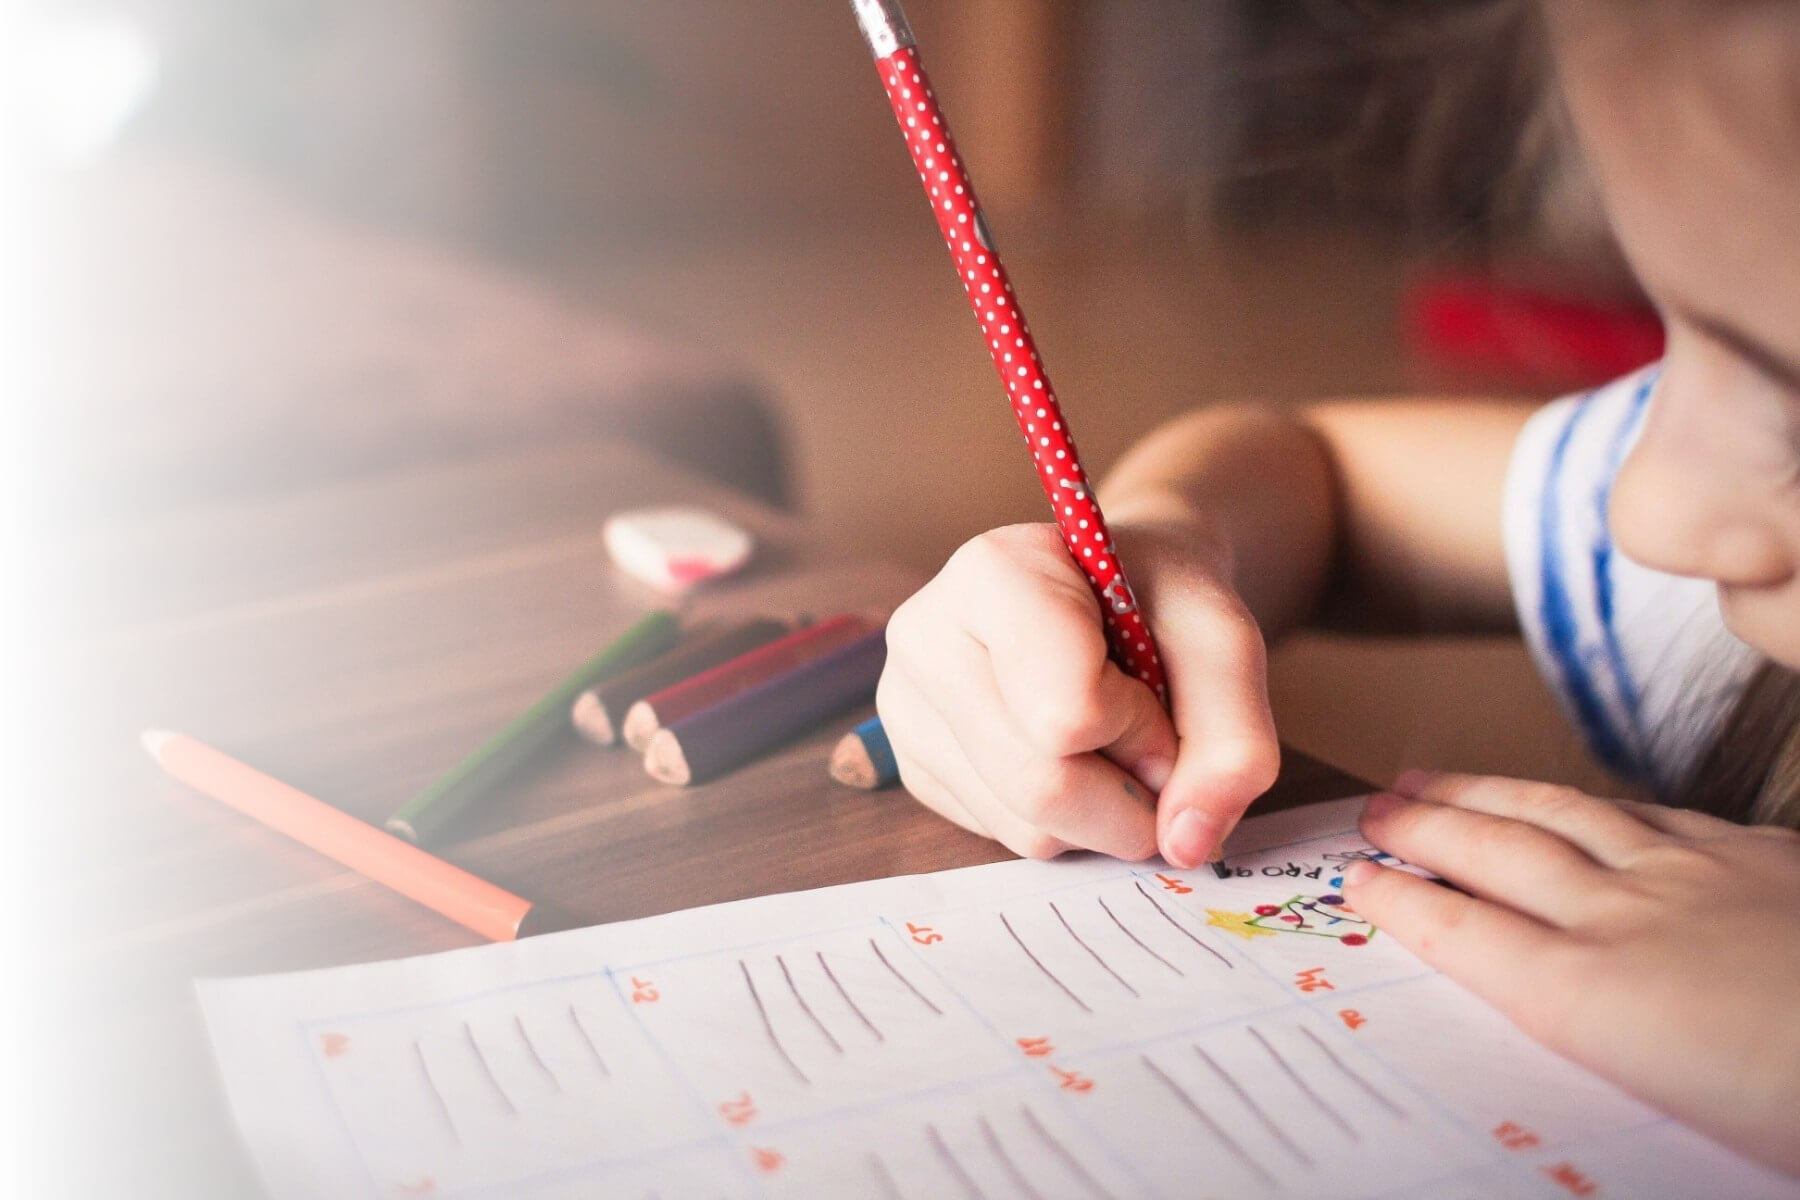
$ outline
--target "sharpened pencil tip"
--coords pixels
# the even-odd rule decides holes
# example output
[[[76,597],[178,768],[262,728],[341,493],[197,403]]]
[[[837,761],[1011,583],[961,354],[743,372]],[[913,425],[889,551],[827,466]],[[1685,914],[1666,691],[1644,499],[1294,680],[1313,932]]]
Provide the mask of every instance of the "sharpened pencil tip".
[[[828,775],[839,783],[862,790],[874,790],[878,785],[878,776],[864,742],[855,732],[845,735],[835,747],[828,762]]]
[[[596,744],[611,746],[617,740],[615,729],[608,713],[595,691],[591,689],[582,693],[573,703],[570,715],[571,723],[580,734]]]
[[[140,742],[151,758],[160,760],[162,749],[178,735],[172,732],[158,729],[146,729],[140,733]]]

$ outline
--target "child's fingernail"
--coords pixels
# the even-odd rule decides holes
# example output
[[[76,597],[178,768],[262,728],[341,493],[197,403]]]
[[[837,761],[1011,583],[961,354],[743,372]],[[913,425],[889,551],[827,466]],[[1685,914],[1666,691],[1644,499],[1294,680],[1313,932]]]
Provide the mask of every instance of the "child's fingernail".
[[[1373,878],[1383,869],[1376,864],[1367,860],[1360,860],[1351,864],[1345,872],[1343,878],[1345,886],[1356,886]]]
[[[1403,771],[1395,780],[1391,789],[1402,796],[1413,798],[1419,797],[1435,777],[1436,773],[1420,769],[1414,768]]]
[[[1197,866],[1204,861],[1218,848],[1226,829],[1226,822],[1215,816],[1190,808],[1181,811],[1171,820],[1165,839],[1164,852],[1171,864],[1184,869]]]

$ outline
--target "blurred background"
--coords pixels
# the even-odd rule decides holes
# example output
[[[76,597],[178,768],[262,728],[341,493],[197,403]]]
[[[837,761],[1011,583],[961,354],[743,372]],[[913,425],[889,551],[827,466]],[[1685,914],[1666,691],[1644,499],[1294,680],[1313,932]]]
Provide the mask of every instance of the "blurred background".
[[[48,374],[27,402],[43,529],[68,531],[395,466],[607,429],[817,519],[838,548],[934,569],[961,540],[993,524],[1040,519],[1041,501],[846,3],[571,0],[102,0],[14,7],[6,51],[45,205],[30,237],[47,270],[31,300]],[[1654,357],[1658,336],[1615,260],[1511,5],[1440,3],[1441,29],[1421,39],[1384,13],[1418,7],[1309,0],[913,0],[909,14],[1094,474],[1159,421],[1198,404],[1409,392],[1555,395]],[[1294,744],[1376,778],[1405,763],[1504,771],[1602,785],[1544,696],[1516,642],[1480,638],[1426,645],[1308,635],[1278,655],[1275,687],[1284,735]]]

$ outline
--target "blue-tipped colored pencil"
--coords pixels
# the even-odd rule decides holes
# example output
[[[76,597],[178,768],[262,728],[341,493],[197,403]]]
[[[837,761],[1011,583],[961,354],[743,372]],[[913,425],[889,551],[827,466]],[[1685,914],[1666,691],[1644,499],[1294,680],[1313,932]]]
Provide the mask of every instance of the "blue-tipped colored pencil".
[[[899,773],[891,746],[880,718],[874,717],[862,723],[840,740],[830,757],[829,772],[833,779],[850,787],[866,790],[875,790],[890,786],[898,781]]]

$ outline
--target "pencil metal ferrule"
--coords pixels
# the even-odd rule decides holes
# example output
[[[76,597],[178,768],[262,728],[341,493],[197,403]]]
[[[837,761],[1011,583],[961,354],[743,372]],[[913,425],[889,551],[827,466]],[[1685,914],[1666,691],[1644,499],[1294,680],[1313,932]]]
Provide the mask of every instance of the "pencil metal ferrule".
[[[863,34],[877,60],[884,59],[902,48],[916,46],[916,40],[898,0],[850,0]]]

